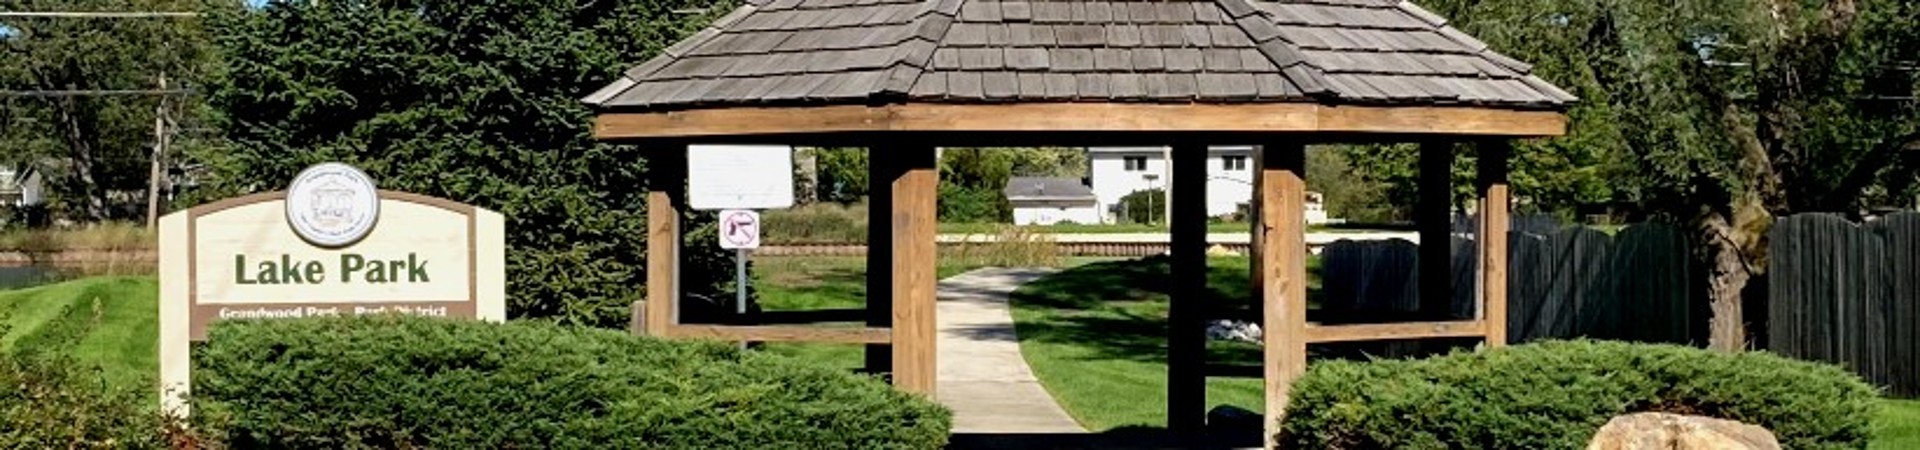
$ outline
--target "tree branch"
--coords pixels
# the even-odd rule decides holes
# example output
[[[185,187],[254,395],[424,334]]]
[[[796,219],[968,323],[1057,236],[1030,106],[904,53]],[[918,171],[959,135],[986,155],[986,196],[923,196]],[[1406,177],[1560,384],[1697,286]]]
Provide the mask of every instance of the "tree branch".
[[[1901,153],[1920,151],[1920,132],[1913,132],[1901,137],[1882,142],[1857,160],[1847,174],[1825,195],[1821,204],[1839,207],[1849,207],[1854,205],[1836,205],[1839,199],[1833,197],[1844,195],[1857,195],[1876,180],[1887,169],[1902,165]]]

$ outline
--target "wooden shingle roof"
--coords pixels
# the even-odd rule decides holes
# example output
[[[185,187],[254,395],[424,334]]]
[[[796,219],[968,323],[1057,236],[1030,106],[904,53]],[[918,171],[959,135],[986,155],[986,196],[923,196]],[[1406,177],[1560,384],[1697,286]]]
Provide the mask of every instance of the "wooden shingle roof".
[[[1177,103],[1289,102],[1340,104],[1489,106],[1522,109],[1561,109],[1576,98],[1529,73],[1531,66],[1498,53],[1415,4],[1397,0],[1040,0],[762,0],[735,11],[584,99],[602,109],[654,111],[725,106],[920,103],[1073,102]]]

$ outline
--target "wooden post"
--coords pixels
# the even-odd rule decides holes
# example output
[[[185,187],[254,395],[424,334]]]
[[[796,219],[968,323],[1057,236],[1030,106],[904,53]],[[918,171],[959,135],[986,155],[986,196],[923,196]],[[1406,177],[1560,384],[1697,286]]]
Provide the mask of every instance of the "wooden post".
[[[900,178],[902,165],[897,162],[899,154],[911,150],[907,148],[869,147],[868,188],[868,224],[866,262],[866,322],[869,327],[886,328],[892,326],[894,274],[892,270],[894,258],[892,208],[894,196],[893,183]],[[891,343],[865,345],[864,365],[866,373],[875,374],[889,373],[893,368]]]
[[[1480,256],[1479,319],[1485,323],[1487,345],[1491,347],[1507,345],[1507,287],[1509,212],[1508,163],[1510,143],[1504,140],[1490,140],[1480,143],[1477,171],[1480,219],[1479,231]]]
[[[1263,373],[1265,392],[1264,448],[1272,449],[1288,404],[1292,383],[1304,373],[1307,364],[1306,313],[1307,270],[1304,229],[1305,215],[1305,147],[1298,144],[1263,145],[1256,156],[1257,180],[1254,202],[1259,205],[1260,252],[1256,263],[1263,269],[1255,275],[1262,286]]]
[[[1208,148],[1199,144],[1181,144],[1171,150],[1172,163],[1171,178],[1168,184],[1180,197],[1167,199],[1172,209],[1169,221],[1172,259],[1168,338],[1167,417],[1169,430],[1177,434],[1196,434],[1203,431],[1206,413],[1205,344],[1205,313],[1208,309],[1204,302],[1208,292],[1207,241],[1206,165]]]
[[[156,107],[153,148],[150,157],[150,176],[147,197],[147,229],[152,230],[158,228],[160,193],[165,183],[164,159],[168,150],[169,138],[167,131],[167,97],[161,96]],[[168,81],[164,72],[158,78],[159,89],[164,92],[168,87]]]
[[[1417,270],[1419,315],[1422,320],[1443,320],[1451,318],[1452,302],[1451,207],[1450,203],[1451,185],[1452,141],[1426,141],[1421,144],[1419,160],[1418,198],[1414,214],[1419,237]]]
[[[680,229],[680,206],[684,199],[687,166],[685,145],[673,145],[656,148],[647,160],[649,190],[648,203],[647,303],[651,306],[645,309],[645,331],[653,336],[666,336],[677,321],[679,303],[678,268],[682,235]]]
[[[890,175],[890,198],[886,205],[874,204],[869,206],[889,208],[891,268],[892,378],[898,389],[934,396],[936,384],[936,247],[937,150],[930,146],[901,146],[881,149],[870,160],[874,167],[888,167],[885,172],[875,170],[873,176]]]
[[[631,303],[630,308],[630,318],[628,328],[630,334],[637,336],[643,336],[647,335],[646,328],[646,315],[645,300],[638,300]]]

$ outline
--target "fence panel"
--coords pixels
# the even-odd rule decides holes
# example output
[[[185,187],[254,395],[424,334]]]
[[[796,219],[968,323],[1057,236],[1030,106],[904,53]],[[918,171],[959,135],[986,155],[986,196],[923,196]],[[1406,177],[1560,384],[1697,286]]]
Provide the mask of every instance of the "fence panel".
[[[1920,213],[1907,212],[1886,217],[1877,223],[1877,231],[1885,242],[1886,270],[1888,294],[1886,298],[1887,320],[1885,328],[1888,337],[1886,373],[1889,392],[1895,396],[1905,398],[1920,398]]]
[[[1509,317],[1509,343],[1518,343],[1572,334],[1573,317],[1567,304],[1547,301],[1553,280],[1551,267],[1547,263],[1550,244],[1546,236],[1522,232],[1509,232]]]
[[[1459,320],[1471,319],[1477,316],[1478,257],[1479,251],[1477,239],[1459,235],[1455,235],[1451,240],[1450,254],[1452,258],[1450,265],[1452,294],[1450,308],[1452,318]]]
[[[1887,244],[1880,234],[1831,214],[1803,214],[1777,220],[1770,237],[1769,342],[1772,350],[1795,357],[1841,364],[1875,384],[1887,385],[1888,307]]]
[[[1555,288],[1550,291],[1550,302],[1563,302],[1574,307],[1574,333],[1579,336],[1607,339],[1615,336],[1619,327],[1619,306],[1611,289],[1613,277],[1608,273],[1611,257],[1611,238],[1605,234],[1588,227],[1569,227],[1550,236],[1553,245],[1550,259],[1557,267]]]
[[[1509,233],[1508,310],[1509,343],[1580,337],[1688,344],[1696,328],[1693,304],[1705,300],[1684,232],[1671,226],[1655,224],[1634,225],[1612,236],[1593,228],[1581,226],[1558,228],[1550,217],[1542,216]],[[1323,303],[1329,321],[1372,322],[1400,320],[1418,312],[1417,247],[1406,241],[1376,241],[1368,242],[1335,242],[1324,252]],[[1475,316],[1478,278],[1478,244],[1471,234],[1457,232],[1452,239],[1452,313],[1457,319]],[[1456,226],[1471,227],[1473,218],[1456,218]]]
[[[1690,302],[1697,296],[1693,277],[1695,273],[1685,235],[1677,228],[1665,224],[1649,223],[1629,226],[1614,236],[1612,272],[1623,325],[1615,338],[1644,342],[1691,344],[1695,322]]]
[[[1359,241],[1342,240],[1329,244],[1323,252],[1322,271],[1323,310],[1329,314],[1329,322],[1374,322],[1387,321],[1411,314],[1418,310],[1418,294],[1416,274],[1417,247],[1409,241],[1398,239]]]

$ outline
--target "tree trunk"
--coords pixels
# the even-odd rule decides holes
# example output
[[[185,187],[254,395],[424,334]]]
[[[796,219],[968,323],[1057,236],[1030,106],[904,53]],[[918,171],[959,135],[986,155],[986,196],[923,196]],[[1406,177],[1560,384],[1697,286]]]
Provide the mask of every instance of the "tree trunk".
[[[90,118],[82,118],[74,112],[83,110],[70,99],[58,108],[70,154],[71,169],[84,198],[85,213],[90,221],[97,222],[107,219],[108,213],[105,194],[95,178],[95,173],[98,164],[93,151],[93,143],[90,139]]]
[[[1733,197],[1726,209],[1704,208],[1696,221],[1703,258],[1709,270],[1708,282],[1711,317],[1709,331],[1709,348],[1729,352],[1745,350],[1750,346],[1744,294],[1753,277],[1764,273],[1767,262],[1766,245],[1773,219],[1758,193],[1750,192]]]
[[[1708,278],[1711,314],[1709,333],[1709,348],[1720,351],[1733,352],[1745,349],[1747,344],[1742,293],[1751,278],[1738,247],[1734,228],[1722,213],[1710,212],[1702,215],[1698,226],[1707,255],[1710,273]]]

